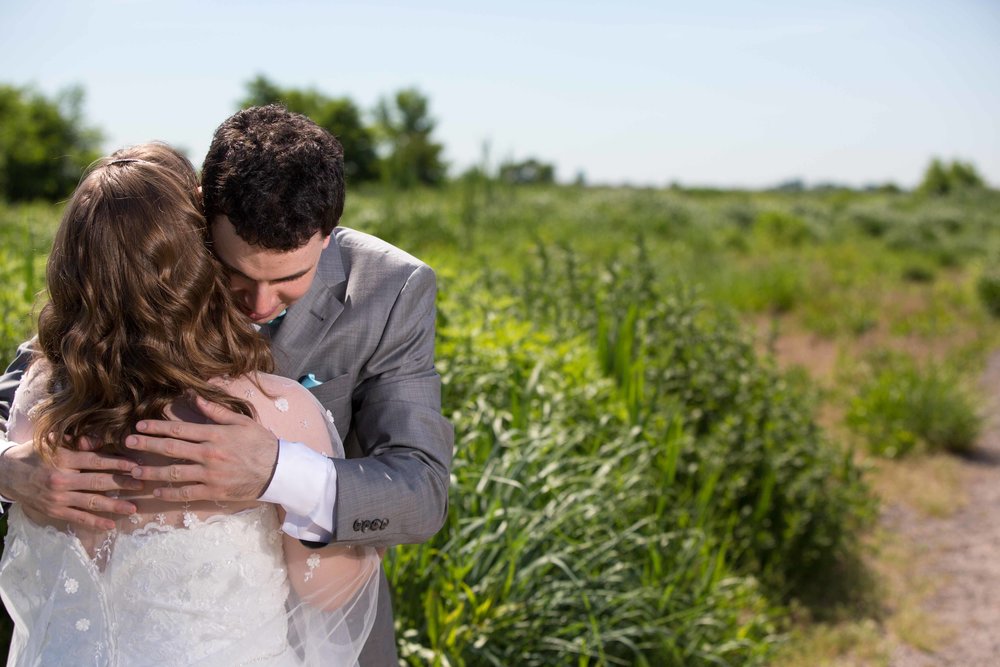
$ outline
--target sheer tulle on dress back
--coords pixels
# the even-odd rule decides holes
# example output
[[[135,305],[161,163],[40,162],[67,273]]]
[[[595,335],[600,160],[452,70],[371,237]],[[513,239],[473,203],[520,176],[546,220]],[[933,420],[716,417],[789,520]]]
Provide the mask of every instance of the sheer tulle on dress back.
[[[169,504],[147,496],[132,498],[140,511],[106,534],[76,530],[28,516],[19,506],[12,509],[0,572],[0,594],[15,623],[8,665],[267,665],[275,667],[306,665],[354,665],[374,620],[380,558],[373,548],[329,547],[312,551],[282,533],[274,506],[251,503],[225,505],[213,503]],[[255,404],[260,420],[279,436],[342,456],[339,439],[326,413],[309,393],[291,381],[273,376],[260,376],[261,389],[246,379],[228,380],[223,384]],[[23,442],[31,437],[30,410],[44,395],[44,373],[29,372],[14,401],[9,437]]]

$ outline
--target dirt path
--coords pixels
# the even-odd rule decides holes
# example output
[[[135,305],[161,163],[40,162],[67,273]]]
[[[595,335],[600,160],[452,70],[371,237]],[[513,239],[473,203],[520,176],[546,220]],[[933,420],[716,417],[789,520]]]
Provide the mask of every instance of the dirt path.
[[[960,472],[968,501],[959,511],[943,519],[918,518],[913,513],[897,508],[888,508],[885,517],[887,525],[917,545],[924,555],[917,566],[920,576],[936,583],[935,591],[922,602],[922,610],[932,622],[928,625],[941,635],[931,653],[904,645],[895,646],[890,663],[893,667],[934,667],[946,665],[960,667],[1000,666],[1000,352],[991,357],[983,377],[983,390],[987,398],[985,427],[975,454],[960,462]]]

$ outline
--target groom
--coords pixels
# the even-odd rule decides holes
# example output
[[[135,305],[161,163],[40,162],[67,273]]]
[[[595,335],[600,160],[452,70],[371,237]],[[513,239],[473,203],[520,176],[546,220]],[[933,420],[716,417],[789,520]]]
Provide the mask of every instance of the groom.
[[[288,511],[283,530],[319,548],[328,543],[385,546],[425,541],[440,528],[446,515],[453,433],[440,411],[440,379],[434,368],[435,277],[425,264],[375,237],[337,226],[344,207],[343,153],[337,139],[305,117],[274,105],[243,110],[226,120],[217,130],[203,168],[203,193],[215,252],[229,274],[237,304],[271,341],[277,373],[303,383],[331,413],[349,458],[333,461],[301,444],[279,441],[258,423],[214,405],[207,409],[213,426],[161,421],[142,421],[125,444],[132,449],[171,455],[187,463],[162,467],[139,466],[91,453],[61,452],[60,471],[43,465],[27,444],[13,445],[0,458],[0,494],[53,516],[96,526],[105,520],[95,512],[131,513],[131,505],[101,492],[130,487],[134,479],[171,481],[160,497],[173,501],[259,499],[280,504]],[[360,658],[363,667],[397,665],[389,589],[383,573],[376,624]],[[27,356],[22,353],[0,381],[0,417],[5,418]]]

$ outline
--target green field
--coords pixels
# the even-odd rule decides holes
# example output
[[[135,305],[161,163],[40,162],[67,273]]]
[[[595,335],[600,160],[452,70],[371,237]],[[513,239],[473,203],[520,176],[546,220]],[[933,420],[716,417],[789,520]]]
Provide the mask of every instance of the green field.
[[[797,623],[855,612],[865,566],[864,537],[878,501],[867,482],[865,461],[967,449],[978,430],[974,384],[986,354],[999,347],[995,315],[999,311],[1000,193],[982,190],[942,197],[841,191],[786,193],[516,186],[469,178],[440,190],[351,192],[342,224],[380,236],[432,264],[439,276],[438,353],[445,410],[457,429],[450,514],[445,528],[428,544],[397,548],[387,557],[402,656],[414,665],[751,665],[771,662]],[[31,332],[58,207],[0,206],[0,355],[5,361]]]

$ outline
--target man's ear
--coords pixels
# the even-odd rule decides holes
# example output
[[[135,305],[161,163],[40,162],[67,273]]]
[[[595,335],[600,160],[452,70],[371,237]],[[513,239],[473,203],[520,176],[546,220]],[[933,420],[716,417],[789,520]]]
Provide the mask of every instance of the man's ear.
[[[325,249],[327,248],[330,242],[331,236],[333,234],[329,234],[325,237],[322,248]]]

